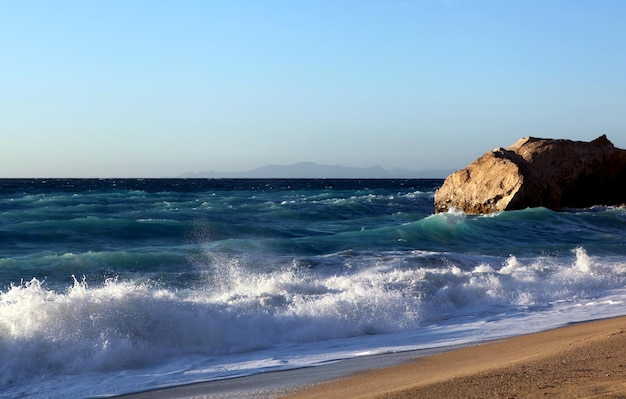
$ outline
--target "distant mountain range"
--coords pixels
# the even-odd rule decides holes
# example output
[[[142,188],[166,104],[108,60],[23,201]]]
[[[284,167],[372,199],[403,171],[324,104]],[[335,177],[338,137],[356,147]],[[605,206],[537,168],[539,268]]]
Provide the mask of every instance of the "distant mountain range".
[[[435,169],[416,171],[412,171],[395,168],[390,170],[377,166],[362,168],[349,167],[337,165],[323,165],[310,162],[301,162],[296,164],[286,165],[268,165],[248,171],[240,172],[217,172],[213,171],[189,172],[183,174],[178,177],[183,178],[444,178],[453,172],[453,170]]]

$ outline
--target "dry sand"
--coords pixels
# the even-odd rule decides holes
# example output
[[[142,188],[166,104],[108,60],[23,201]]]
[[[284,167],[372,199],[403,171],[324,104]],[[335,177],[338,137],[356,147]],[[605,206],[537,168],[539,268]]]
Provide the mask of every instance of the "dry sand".
[[[436,355],[420,358],[409,363],[359,373],[349,377],[311,386],[288,398],[294,399],[317,398],[375,398],[394,399],[419,398],[626,398],[626,317],[615,318],[577,324],[553,330],[460,349]]]

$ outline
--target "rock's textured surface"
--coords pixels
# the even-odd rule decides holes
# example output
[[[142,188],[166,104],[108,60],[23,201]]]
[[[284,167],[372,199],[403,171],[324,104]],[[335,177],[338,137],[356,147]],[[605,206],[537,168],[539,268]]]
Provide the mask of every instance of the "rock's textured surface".
[[[525,137],[506,149],[498,148],[483,155],[465,168],[448,176],[441,188],[435,192],[435,212],[443,212],[455,208],[471,214],[483,214],[506,210],[511,210],[542,206],[554,210],[559,210],[564,207],[578,208],[596,205],[618,205],[626,202],[626,150],[618,149],[604,135],[590,142]]]

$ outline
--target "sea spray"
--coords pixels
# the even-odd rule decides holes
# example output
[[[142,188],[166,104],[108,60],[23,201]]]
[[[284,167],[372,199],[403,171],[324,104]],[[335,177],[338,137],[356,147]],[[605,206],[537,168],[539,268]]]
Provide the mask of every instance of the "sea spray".
[[[44,184],[39,181],[11,181],[0,204],[0,380],[0,397],[39,397],[100,396],[198,380],[217,379],[286,368],[310,366],[353,356],[467,343],[545,329],[570,322],[621,314],[626,297],[626,247],[622,244],[626,210],[606,207],[557,213],[539,208],[476,217],[458,212],[432,215],[432,197],[437,181],[299,181],[123,180],[71,181],[55,180]]]
[[[453,265],[437,268],[407,267],[406,262],[419,264],[420,255],[409,257],[394,252],[350,261],[358,264],[357,270],[323,277],[302,267],[288,267],[268,272],[256,272],[244,269],[235,258],[219,269],[219,279],[209,279],[210,284],[187,290],[172,290],[148,284],[138,284],[110,279],[100,286],[92,287],[77,279],[65,293],[56,293],[36,279],[12,287],[0,297],[2,340],[3,385],[42,374],[109,370],[113,368],[138,368],[170,357],[194,354],[215,355],[250,352],[281,343],[315,342],[362,335],[397,332],[462,316],[496,314],[510,308],[547,305],[560,301],[573,301],[605,289],[624,286],[623,262],[613,266],[606,264],[591,272],[593,261],[582,248],[576,248],[575,257],[564,263],[548,258],[527,259],[507,258],[498,270],[492,265],[481,264],[468,271]]]

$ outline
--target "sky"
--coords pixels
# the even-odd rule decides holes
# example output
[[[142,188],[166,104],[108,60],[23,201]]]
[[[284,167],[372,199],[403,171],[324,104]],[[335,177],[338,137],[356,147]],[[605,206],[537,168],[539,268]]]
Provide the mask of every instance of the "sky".
[[[290,164],[302,161],[357,167],[379,166],[413,170],[462,168],[487,151],[510,145],[525,135],[589,141],[605,133],[616,146],[626,149],[626,1],[561,1],[379,0],[217,1],[170,0],[0,1],[0,177],[165,177],[200,171],[243,171],[269,164]]]

